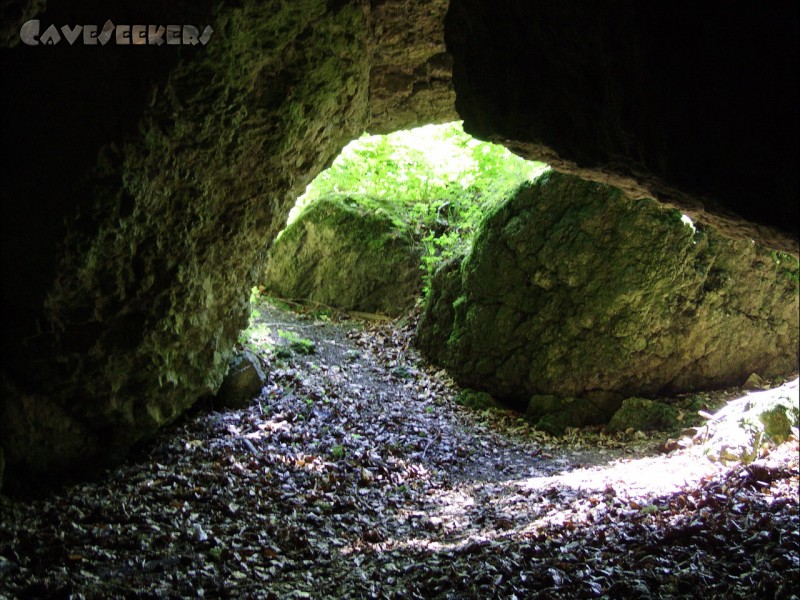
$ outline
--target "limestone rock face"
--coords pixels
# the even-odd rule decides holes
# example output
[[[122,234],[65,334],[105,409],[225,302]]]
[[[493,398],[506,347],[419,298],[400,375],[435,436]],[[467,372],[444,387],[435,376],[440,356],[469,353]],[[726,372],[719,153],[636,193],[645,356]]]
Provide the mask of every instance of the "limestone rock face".
[[[798,263],[793,257],[770,251],[747,240],[729,240],[708,227],[687,223],[680,213],[647,199],[631,200],[618,189],[552,171],[520,190],[485,219],[468,256],[443,266],[433,279],[431,296],[418,329],[418,345],[429,359],[449,369],[462,384],[488,391],[494,396],[526,403],[531,396],[590,397],[604,391],[628,396],[678,392],[739,383],[754,371],[768,377],[792,372],[798,365]]]
[[[709,223],[726,235],[760,240],[770,247],[797,253],[800,144],[800,112],[799,54],[797,48],[800,5],[790,1],[777,1],[767,10],[756,4],[738,6],[736,10],[722,10],[718,3],[663,2],[644,10],[636,0],[605,2],[525,0],[451,0],[446,26],[446,40],[454,61],[453,78],[458,110],[467,131],[480,138],[503,143],[529,159],[540,160],[559,170],[622,187],[637,197],[655,197]],[[747,221],[774,226],[790,234],[782,236]]]
[[[446,50],[444,35],[444,19],[450,0],[371,0],[365,3],[369,25],[370,82],[369,87],[371,117],[368,129],[372,134],[389,133],[397,130],[459,119],[455,107],[455,95],[452,85],[452,58]]]
[[[358,202],[347,197],[330,196],[314,201],[283,233],[275,242],[270,252],[264,282],[267,288],[281,297],[315,302],[325,306],[368,312],[396,315],[413,304],[422,290],[422,272],[420,268],[420,248],[404,225],[383,214],[363,208]]]
[[[289,3],[240,2],[220,5],[211,17],[216,33],[209,44],[179,64],[160,87],[153,88],[149,105],[139,124],[139,135],[121,147],[105,149],[63,246],[55,283],[50,287],[39,336],[30,340],[24,366],[4,387],[0,407],[0,439],[5,450],[7,475],[23,474],[32,479],[65,465],[87,465],[110,458],[174,418],[203,395],[214,393],[220,384],[234,343],[249,314],[248,293],[263,263],[265,244],[275,236],[295,198],[346,142],[362,133],[368,118],[368,85],[367,26],[361,3],[331,3],[320,0],[301,0]]]

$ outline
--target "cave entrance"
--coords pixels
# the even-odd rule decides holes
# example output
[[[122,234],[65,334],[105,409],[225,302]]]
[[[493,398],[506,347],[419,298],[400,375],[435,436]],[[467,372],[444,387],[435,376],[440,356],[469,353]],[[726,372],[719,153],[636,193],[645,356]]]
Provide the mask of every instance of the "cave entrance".
[[[475,139],[464,131],[461,121],[378,135],[365,134],[347,145],[329,167],[310,183],[291,211],[286,225],[271,249],[261,286],[254,293],[265,292],[288,300],[327,309],[396,316],[409,309],[429,291],[432,274],[445,261],[468,250],[479,220],[522,183],[531,181],[548,169],[546,164],[524,160],[503,147]]]

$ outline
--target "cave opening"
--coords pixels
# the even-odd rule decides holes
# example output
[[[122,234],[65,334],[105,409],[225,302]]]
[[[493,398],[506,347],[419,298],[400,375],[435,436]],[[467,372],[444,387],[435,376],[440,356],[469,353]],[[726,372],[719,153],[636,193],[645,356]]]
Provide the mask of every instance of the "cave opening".
[[[543,163],[521,159],[499,145],[483,142],[464,132],[460,121],[379,135],[364,134],[346,146],[328,169],[320,173],[307,187],[289,213],[285,228],[277,235],[269,254],[259,288],[289,300],[312,302],[321,307],[395,316],[421,302],[429,292],[434,271],[445,261],[468,251],[482,218],[518,186],[532,181],[548,169]]]
[[[191,51],[127,54],[125,48],[2,47],[4,147],[14,156],[2,164],[2,255],[4,354],[0,384],[0,483],[5,494],[31,484],[54,488],[67,477],[82,481],[33,500],[0,497],[0,596],[21,597],[595,597],[790,597],[796,587],[798,454],[797,65],[798,5],[730,7],[674,2],[643,10],[634,2],[603,4],[464,0],[236,2],[170,3],[169,20],[214,24],[214,38]],[[553,167],[485,210],[445,195],[402,214],[384,197],[329,189],[346,209],[372,219],[359,240],[383,259],[405,236],[420,243],[415,260],[376,269],[390,283],[421,277],[421,287],[395,297],[411,315],[389,320],[386,287],[354,311],[307,308],[264,301],[262,259],[300,192],[361,131],[384,131],[463,117],[467,130]],[[48,23],[167,22],[160,2],[87,2],[78,13],[61,1],[4,0],[0,43],[19,38],[19,24],[40,12]],[[349,263],[331,250],[340,237],[295,227],[343,272]],[[458,237],[481,212],[470,245]],[[89,171],[73,193],[62,184]],[[660,481],[643,482],[642,472],[664,474]],[[310,204],[283,237],[315,208]]]

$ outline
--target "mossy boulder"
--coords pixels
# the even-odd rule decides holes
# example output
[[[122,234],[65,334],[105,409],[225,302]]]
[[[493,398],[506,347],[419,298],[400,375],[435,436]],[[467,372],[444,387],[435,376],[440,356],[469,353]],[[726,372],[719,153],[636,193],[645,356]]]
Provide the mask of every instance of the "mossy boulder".
[[[608,429],[613,432],[619,431],[624,432],[630,429],[637,431],[658,430],[671,430],[679,428],[681,424],[679,420],[680,412],[677,408],[658,401],[642,398],[633,397],[624,400],[620,409],[613,415],[608,424]]]
[[[528,416],[534,423],[536,428],[547,432],[553,435],[562,435],[567,428],[576,428],[604,424],[608,418],[607,412],[595,402],[586,398],[556,398],[550,395],[549,398],[555,398],[558,402],[551,407],[548,411],[537,419],[531,419],[535,412],[529,411]]]
[[[379,200],[342,195],[328,195],[313,202],[284,231],[274,243],[270,251],[264,278],[265,288],[281,297],[313,302],[343,309],[397,315],[412,305],[422,290],[421,252],[419,243],[414,240],[411,229],[388,207],[382,208]]]
[[[248,293],[263,268],[266,241],[273,240],[297,196],[347,142],[361,133],[369,120],[369,32],[364,11],[358,3],[331,3],[320,0],[267,3],[246,0],[234,3],[217,3],[209,20],[217,33],[201,51],[186,54],[165,80],[148,90],[150,100],[134,136],[101,152],[94,178],[80,190],[81,205],[70,224],[41,321],[41,333],[26,346],[29,357],[0,399],[0,441],[5,449],[6,475],[13,481],[45,482],[71,464],[85,477],[90,466],[99,468],[182,413],[198,399],[217,392],[240,330],[248,324]]]
[[[527,405],[526,418],[538,428],[553,435],[562,435],[567,427],[582,427],[592,425],[604,424],[620,405],[621,401],[615,394],[602,394],[594,393],[581,398],[567,397],[560,397],[552,395],[535,395],[531,397]]]
[[[673,393],[738,384],[754,371],[769,377],[791,373],[798,366],[798,259],[766,249],[746,240],[729,239],[701,224],[692,224],[678,212],[648,199],[630,199],[620,189],[552,171],[525,185],[488,215],[479,230],[469,254],[442,266],[432,280],[432,290],[418,329],[417,344],[428,359],[446,368],[463,385],[487,391],[497,398],[526,402],[533,394],[575,398],[609,391],[624,397]]]

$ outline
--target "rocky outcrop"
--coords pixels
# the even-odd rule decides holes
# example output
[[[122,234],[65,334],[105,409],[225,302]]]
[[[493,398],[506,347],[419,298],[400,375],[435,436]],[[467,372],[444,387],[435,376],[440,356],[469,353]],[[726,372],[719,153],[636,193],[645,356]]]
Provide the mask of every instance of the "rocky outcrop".
[[[786,0],[765,7],[752,4],[729,9],[718,3],[665,2],[645,10],[634,0],[607,2],[521,0],[452,0],[446,26],[447,46],[454,59],[453,81],[457,96],[457,108],[467,131],[480,138],[505,144],[527,158],[541,160],[560,170],[625,189],[633,197],[654,197],[715,226],[722,234],[760,241],[769,246],[797,253],[800,144],[800,114],[796,108],[800,99],[798,36],[800,5]],[[769,225],[790,235],[752,224]]]
[[[725,238],[708,226],[690,223],[678,211],[666,209],[653,200],[631,200],[618,189],[551,171],[520,190],[485,219],[466,258],[446,264],[435,276],[430,298],[418,330],[418,344],[428,358],[447,368],[462,384],[490,392],[493,396],[524,403],[534,394],[568,397],[589,397],[607,392],[628,396],[684,391],[739,383],[755,370],[767,377],[791,373],[798,365],[798,264],[795,258],[760,247],[750,241]]]
[[[738,462],[749,464],[758,458],[764,444],[780,445],[793,434],[797,435],[797,428],[800,423],[800,405],[798,401],[798,379],[774,389],[750,393],[729,403],[710,418],[705,428],[695,436],[696,441],[702,441],[705,454],[712,460],[723,462]]]
[[[295,198],[342,146],[362,131],[367,121],[368,65],[365,16],[359,3],[344,3],[333,9],[320,0],[278,4],[249,2],[221,6],[213,18],[218,35],[207,46],[174,69],[164,84],[151,92],[150,105],[139,125],[140,135],[120,148],[103,151],[98,169],[62,250],[57,278],[48,295],[40,335],[28,341],[27,361],[3,389],[0,424],[8,474],[23,473],[29,478],[58,469],[62,474],[114,456],[178,415],[200,397],[219,388],[237,333],[248,323],[248,292],[260,269],[264,246],[277,232]]]
[[[281,297],[312,302],[324,306],[374,313],[397,315],[414,304],[422,289],[421,253],[420,244],[413,239],[411,230],[386,213],[377,211],[348,196],[327,196],[314,201],[280,236],[271,247],[264,279],[265,288]]]

